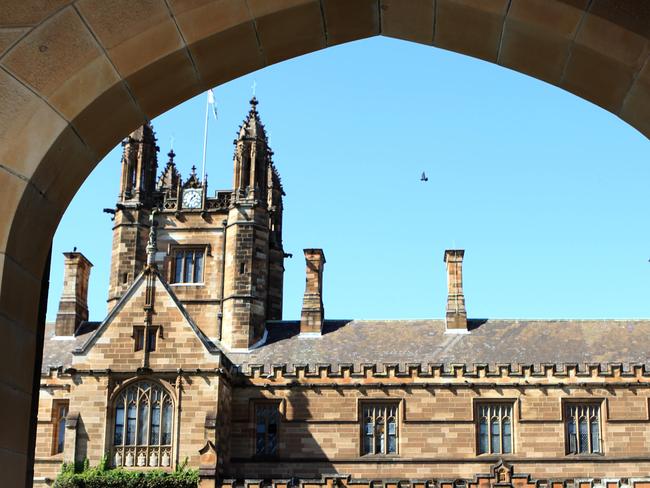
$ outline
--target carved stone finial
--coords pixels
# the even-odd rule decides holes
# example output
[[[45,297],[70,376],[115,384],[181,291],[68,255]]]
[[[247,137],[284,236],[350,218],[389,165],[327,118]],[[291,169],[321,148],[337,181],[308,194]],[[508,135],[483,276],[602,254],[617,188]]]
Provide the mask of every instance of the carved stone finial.
[[[157,250],[157,228],[158,224],[155,219],[156,211],[155,208],[151,213],[149,220],[150,222],[150,226],[148,242],[146,249],[147,253],[147,266],[154,267],[155,265],[155,254]]]

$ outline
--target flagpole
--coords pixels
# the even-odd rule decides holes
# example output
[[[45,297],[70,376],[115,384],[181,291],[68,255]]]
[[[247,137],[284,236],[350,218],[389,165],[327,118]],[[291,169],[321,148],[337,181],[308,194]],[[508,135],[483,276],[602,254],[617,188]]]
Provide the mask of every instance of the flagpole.
[[[207,145],[208,123],[208,113],[210,101],[210,97],[208,93],[206,100],[205,122],[204,125],[204,140],[203,147],[202,170],[202,182],[206,181],[205,180],[205,171],[206,161]]]

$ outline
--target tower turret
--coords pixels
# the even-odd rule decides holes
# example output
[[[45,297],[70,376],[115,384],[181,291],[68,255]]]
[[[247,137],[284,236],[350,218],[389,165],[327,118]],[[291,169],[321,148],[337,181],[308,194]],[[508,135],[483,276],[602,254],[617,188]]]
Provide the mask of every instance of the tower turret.
[[[156,184],[156,190],[166,198],[177,198],[178,194],[180,193],[181,177],[176,166],[174,159],[176,155],[172,148],[168,154],[168,161]]]
[[[131,133],[128,137],[123,140],[122,170],[119,200],[122,203],[138,203],[151,206],[156,184],[157,160],[158,148],[156,144],[156,138],[150,123],[146,123]]]
[[[268,146],[267,136],[257,110],[258,101],[253,97],[249,112],[240,129],[235,143],[233,189],[227,223],[225,280],[224,284],[222,340],[226,346],[232,349],[246,349],[262,339],[266,320],[281,318],[282,308],[283,253],[281,236],[282,206],[282,187],[272,162],[272,152]]]
[[[234,196],[238,199],[258,200],[266,205],[268,173],[270,162],[271,153],[268,147],[267,135],[264,126],[261,122],[257,109],[258,101],[254,96],[250,103],[251,107],[247,116],[239,131],[235,144],[234,171]]]
[[[146,247],[148,235],[150,213],[155,204],[158,193],[156,189],[157,154],[158,148],[152,126],[148,123],[133,131],[122,143],[123,148],[120,190],[114,214],[113,241],[108,301],[110,309],[126,290],[137,274],[142,270],[146,263]]]

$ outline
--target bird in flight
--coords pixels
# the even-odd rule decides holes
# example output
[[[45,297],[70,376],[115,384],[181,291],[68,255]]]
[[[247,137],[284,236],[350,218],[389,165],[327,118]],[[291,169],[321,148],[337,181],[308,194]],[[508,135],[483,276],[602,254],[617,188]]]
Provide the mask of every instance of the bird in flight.
[[[424,182],[428,181],[428,177],[426,176],[425,171],[424,173],[423,171],[421,176],[420,181]]]

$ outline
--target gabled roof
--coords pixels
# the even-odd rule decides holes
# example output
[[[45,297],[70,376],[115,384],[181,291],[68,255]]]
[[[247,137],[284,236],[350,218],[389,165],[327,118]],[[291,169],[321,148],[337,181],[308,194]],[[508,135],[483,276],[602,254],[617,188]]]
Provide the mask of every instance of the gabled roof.
[[[116,316],[130,300],[139,287],[143,285],[148,274],[153,274],[159,283],[163,286],[190,327],[205,347],[208,352],[213,353],[217,353],[221,351],[198,327],[171,288],[162,277],[156,267],[150,267],[141,272],[135,279],[131,285],[110,312],[84,344],[71,352],[75,355],[82,355],[87,353],[92,346],[103,333]]]

